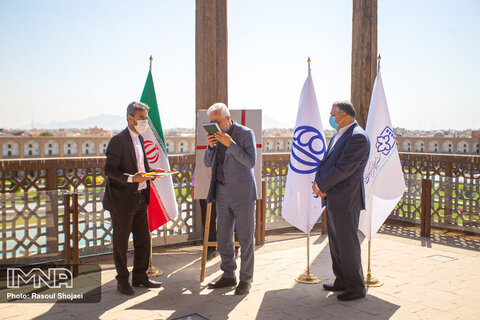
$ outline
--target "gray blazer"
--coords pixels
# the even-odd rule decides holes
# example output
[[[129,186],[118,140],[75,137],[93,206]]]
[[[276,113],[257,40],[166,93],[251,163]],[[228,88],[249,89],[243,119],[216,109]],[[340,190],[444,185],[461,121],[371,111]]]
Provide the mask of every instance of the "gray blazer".
[[[224,172],[227,190],[231,197],[231,202],[239,202],[252,201],[257,199],[256,190],[256,185],[253,171],[256,161],[256,144],[254,134],[252,130],[233,121],[233,130],[231,136],[234,142],[226,149],[224,164]],[[206,167],[212,167],[212,173],[209,190],[207,198],[208,203],[216,200],[216,161],[217,145],[212,148],[208,146],[204,156],[204,163]]]

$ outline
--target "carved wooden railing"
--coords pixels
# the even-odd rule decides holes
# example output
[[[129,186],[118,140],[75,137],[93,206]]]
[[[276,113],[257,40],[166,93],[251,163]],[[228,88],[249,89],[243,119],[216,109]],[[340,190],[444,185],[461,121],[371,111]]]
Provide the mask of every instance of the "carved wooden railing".
[[[62,259],[65,237],[63,226],[63,193],[76,191],[79,195],[79,226],[80,256],[111,252],[111,227],[109,213],[104,211],[101,202],[104,190],[104,157],[0,160],[0,261],[29,263]],[[430,213],[432,225],[444,228],[470,231],[480,233],[480,178],[479,174],[480,156],[448,155],[411,153],[400,153],[407,187],[405,194],[389,218],[421,224],[422,214]],[[170,155],[170,165],[182,174],[173,177],[180,216],[152,234],[153,244],[177,243],[201,239],[201,222],[199,212],[194,211],[194,203],[190,197],[190,186],[194,165],[194,155]],[[289,158],[289,153],[263,154],[263,176],[266,183],[266,230],[290,226],[280,217]],[[431,196],[428,202],[427,190]],[[424,191],[422,196],[422,182]]]
[[[11,263],[33,263],[63,259],[65,242],[63,194],[73,192],[78,194],[80,256],[111,252],[112,248],[111,238],[112,228],[109,213],[103,209],[102,202],[105,183],[104,169],[105,157],[82,158],[73,158],[4,160],[0,161],[0,232],[2,236],[0,242],[0,261],[7,261]],[[169,157],[171,167],[182,173],[173,177],[179,212],[178,217],[152,233],[153,245],[161,245],[167,243],[176,243],[200,239],[201,235],[201,220],[194,215],[193,204],[190,194],[190,184],[194,166],[194,155],[178,155]]]
[[[420,223],[421,221],[423,203],[423,215],[431,218],[431,224],[437,227],[454,230],[470,231],[480,234],[480,156],[466,155],[448,155],[413,153],[400,153],[407,189],[399,203],[389,218]],[[422,183],[424,191],[422,193]]]

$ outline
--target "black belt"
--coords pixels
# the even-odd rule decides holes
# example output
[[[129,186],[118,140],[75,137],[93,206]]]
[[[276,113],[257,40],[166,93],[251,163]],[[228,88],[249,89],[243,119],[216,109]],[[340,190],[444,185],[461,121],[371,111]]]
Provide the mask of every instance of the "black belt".
[[[226,185],[226,181],[221,181],[217,180],[217,183],[224,185]]]

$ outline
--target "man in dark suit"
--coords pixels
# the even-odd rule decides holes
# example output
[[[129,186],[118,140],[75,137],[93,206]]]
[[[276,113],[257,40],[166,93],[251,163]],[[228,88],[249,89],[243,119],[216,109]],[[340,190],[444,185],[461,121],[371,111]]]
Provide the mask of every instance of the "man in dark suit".
[[[355,120],[355,109],[349,101],[338,101],[333,104],[331,111],[330,124],[338,133],[331,139],[326,155],[319,165],[312,188],[315,194],[321,197],[323,204],[326,208],[329,244],[332,261],[333,272],[336,278],[333,284],[323,284],[324,289],[331,291],[345,291],[336,297],[345,301],[358,299],[364,297],[366,293],[361,258],[360,242],[357,234],[359,222],[360,211],[365,208],[365,198],[363,180],[363,173],[369,157],[370,147],[368,136]]]
[[[220,268],[223,272],[222,277],[217,281],[210,283],[208,287],[214,289],[236,285],[235,271],[237,267],[234,255],[233,233],[236,228],[241,250],[241,258],[240,281],[235,290],[235,295],[242,295],[249,292],[253,276],[254,266],[254,209],[256,197],[256,187],[253,170],[256,162],[256,146],[254,134],[252,130],[233,121],[226,105],[222,103],[218,103],[211,106],[207,111],[210,122],[216,122],[222,131],[209,136],[207,132],[208,146],[204,156],[204,165],[213,169],[207,198],[208,202],[216,201],[218,249],[222,260]]]
[[[139,102],[131,102],[127,108],[128,127],[110,139],[106,152],[106,158],[105,173],[107,177],[105,193],[103,204],[104,208],[110,212],[113,229],[113,254],[117,275],[117,289],[124,294],[131,295],[135,293],[129,282],[129,272],[127,268],[127,254],[129,235],[133,232],[134,256],[132,276],[132,285],[153,288],[161,287],[161,283],[150,280],[146,273],[149,264],[150,252],[150,238],[147,213],[147,207],[150,197],[150,181],[153,177],[143,177],[144,173],[153,171],[149,166],[144,150],[144,142],[141,134],[148,129],[148,106]],[[165,171],[157,168],[157,172]]]

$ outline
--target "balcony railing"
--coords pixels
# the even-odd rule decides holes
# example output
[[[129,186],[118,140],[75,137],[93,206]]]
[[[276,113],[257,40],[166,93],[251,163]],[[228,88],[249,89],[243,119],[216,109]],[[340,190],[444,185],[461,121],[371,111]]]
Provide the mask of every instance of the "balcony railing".
[[[15,263],[30,263],[62,259],[65,239],[63,193],[75,190],[78,196],[80,256],[111,252],[111,228],[109,212],[103,210],[102,201],[105,182],[104,169],[105,157],[73,158],[0,160],[0,261]],[[422,211],[429,210],[432,226],[480,233],[480,156],[442,155],[434,154],[400,153],[407,187],[405,194],[389,218],[421,224]],[[195,160],[194,155],[169,155],[170,165],[182,174],[173,177],[179,212],[178,218],[152,233],[153,245],[179,243],[201,239],[202,226],[198,208],[189,196],[191,179]],[[280,217],[289,158],[289,153],[263,154],[263,176],[266,183],[266,230],[290,226]],[[430,185],[430,197],[426,197],[425,185]],[[422,197],[422,181],[430,183],[423,183],[424,192]]]

